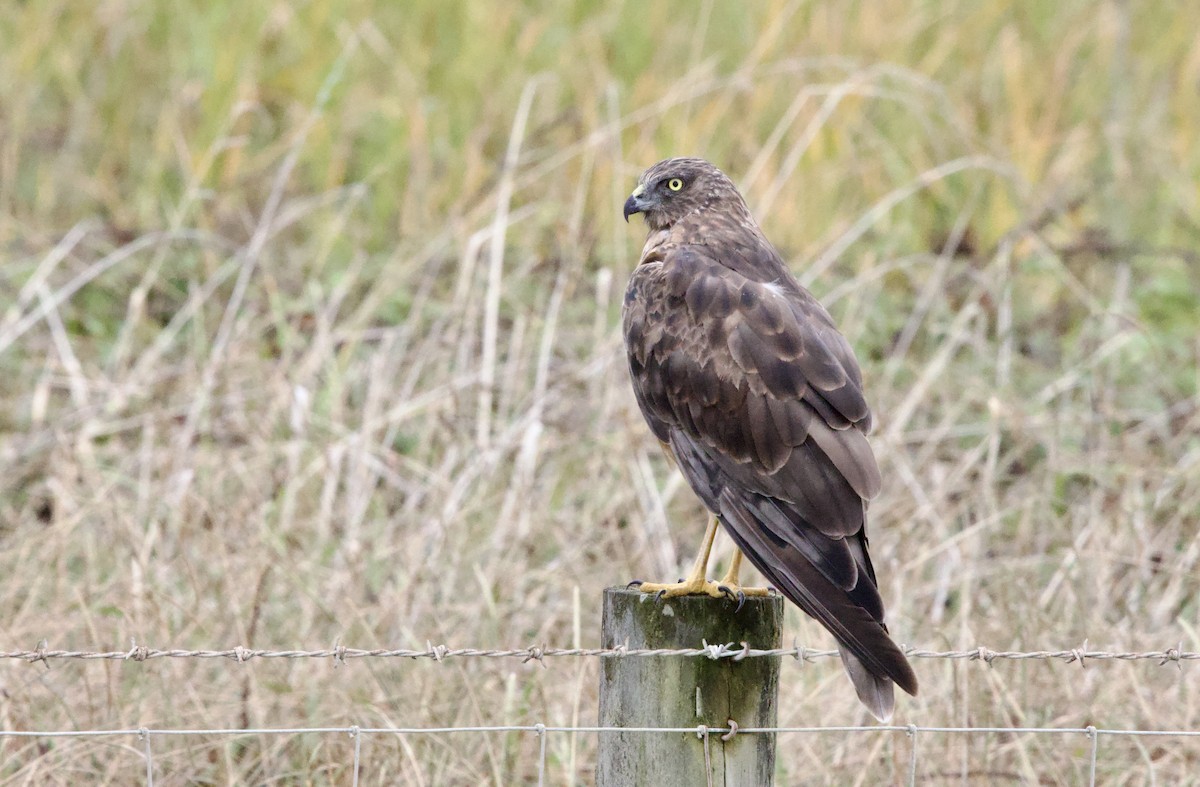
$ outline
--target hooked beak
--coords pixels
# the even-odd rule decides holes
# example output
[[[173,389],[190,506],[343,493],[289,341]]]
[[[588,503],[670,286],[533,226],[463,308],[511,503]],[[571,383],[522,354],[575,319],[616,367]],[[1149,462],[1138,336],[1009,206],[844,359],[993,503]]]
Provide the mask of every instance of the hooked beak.
[[[631,215],[642,213],[652,205],[651,201],[644,198],[643,195],[645,188],[644,184],[639,184],[624,204],[623,213],[625,221],[628,222]]]

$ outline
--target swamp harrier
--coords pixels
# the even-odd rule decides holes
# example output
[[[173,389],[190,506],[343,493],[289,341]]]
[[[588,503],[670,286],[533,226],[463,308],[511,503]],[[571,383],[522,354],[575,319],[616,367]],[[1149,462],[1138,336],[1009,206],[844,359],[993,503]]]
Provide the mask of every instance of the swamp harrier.
[[[740,598],[769,592],[737,585],[742,553],[781,593],[832,632],[859,698],[879,720],[891,718],[894,683],[915,696],[918,682],[904,654],[889,637],[865,532],[867,502],[880,492],[880,474],[866,436],[872,423],[854,353],[826,310],[796,280],[759,227],[731,180],[706,160],[674,157],[649,167],[624,205],[624,215],[643,214],[650,233],[624,298],[623,328],[634,392],[643,416],[713,516],[690,576],[676,584],[636,583],[643,591],[670,597],[697,593]],[[706,581],[706,566],[719,520],[738,547],[727,575],[720,582]]]

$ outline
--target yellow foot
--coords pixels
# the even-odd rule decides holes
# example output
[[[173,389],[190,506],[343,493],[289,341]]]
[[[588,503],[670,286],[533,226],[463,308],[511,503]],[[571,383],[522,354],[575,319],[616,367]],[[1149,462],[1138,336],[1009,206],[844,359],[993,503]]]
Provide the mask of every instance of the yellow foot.
[[[628,587],[635,588],[644,593],[656,594],[659,599],[691,595],[706,595],[716,598],[735,598],[734,593],[727,593],[725,589],[716,582],[699,577],[695,577],[666,584],[643,582],[638,580],[629,583]]]
[[[729,570],[719,582],[705,579],[707,565],[718,525],[718,521],[715,516],[710,519],[699,554],[687,578],[671,584],[648,583],[637,580],[629,583],[628,588],[638,588],[641,592],[657,594],[658,599],[691,595],[705,595],[716,598],[727,598],[737,601],[737,610],[741,609],[747,597],[770,595],[772,591],[766,588],[744,588],[740,586],[738,579],[743,556],[741,550],[735,550]]]

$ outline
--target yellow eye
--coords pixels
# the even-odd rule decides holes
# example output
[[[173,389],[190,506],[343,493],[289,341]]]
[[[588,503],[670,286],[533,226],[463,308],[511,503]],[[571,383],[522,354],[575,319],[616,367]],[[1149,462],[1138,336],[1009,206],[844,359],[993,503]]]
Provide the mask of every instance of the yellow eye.
[[[668,181],[668,188],[672,191],[680,191],[683,187],[683,181],[679,178],[673,178]]]

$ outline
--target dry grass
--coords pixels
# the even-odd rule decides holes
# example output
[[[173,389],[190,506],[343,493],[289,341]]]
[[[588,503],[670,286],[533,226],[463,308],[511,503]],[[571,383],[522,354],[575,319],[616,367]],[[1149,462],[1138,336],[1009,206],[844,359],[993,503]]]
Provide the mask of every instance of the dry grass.
[[[620,224],[619,206],[639,168],[669,153],[701,152],[733,172],[795,270],[822,296],[859,352],[879,425],[875,442],[887,485],[873,509],[872,542],[898,640],[928,648],[1198,648],[1200,468],[1198,227],[1200,50],[1185,12],[1172,3],[1069,2],[1021,12],[970,3],[703,5],[685,10],[586,2],[547,11],[448,3],[160,4],[111,3],[5,5],[0,20],[0,463],[0,650],[51,647],[265,647],[596,644],[600,588],[637,576],[676,576],[702,526],[698,505],[659,457],[629,395],[617,326],[620,295],[642,232]],[[159,662],[0,664],[0,725],[7,729],[360,725],[364,727],[594,722],[595,663],[431,662]],[[923,696],[900,705],[899,723],[1199,728],[1200,695],[1193,665],[919,662]],[[314,736],[181,738],[155,744],[159,784],[347,783],[350,743]],[[372,739],[364,744],[365,784],[526,784],[535,768],[532,735]],[[1088,741],[1038,736],[923,736],[921,783],[1078,784],[1087,767]],[[905,777],[908,747],[901,735],[783,738],[780,784],[885,784]],[[1,739],[0,784],[133,783],[144,767],[130,744]],[[1200,768],[1200,743],[1104,739],[1098,768],[1104,784],[1188,783]],[[854,724],[866,721],[834,660],[785,671],[781,724]],[[589,782],[594,739],[557,734],[547,749],[552,783]],[[804,644],[830,644],[816,625],[790,612],[789,627]]]

